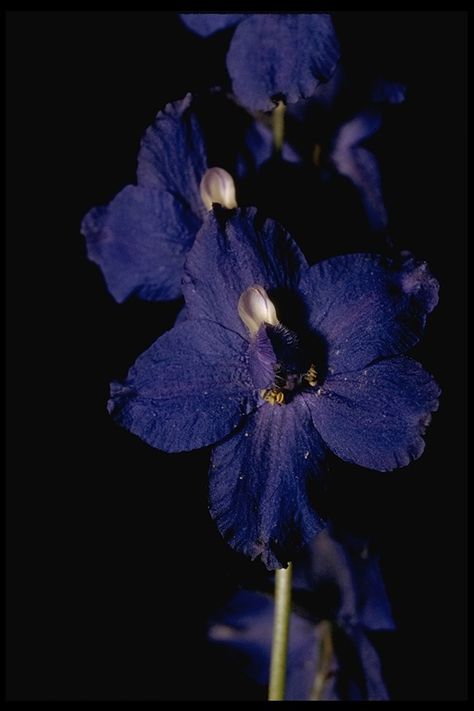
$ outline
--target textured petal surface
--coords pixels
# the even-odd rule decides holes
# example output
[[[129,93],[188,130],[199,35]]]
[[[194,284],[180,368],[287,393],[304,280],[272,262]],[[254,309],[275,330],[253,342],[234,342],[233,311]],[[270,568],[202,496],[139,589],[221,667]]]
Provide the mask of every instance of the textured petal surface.
[[[193,99],[190,93],[184,99],[168,104],[163,111],[159,112],[154,122],[147,130],[142,140],[138,158],[137,176],[139,185],[165,190],[171,193],[199,217],[204,218],[206,210],[200,196],[199,184],[208,167],[204,138],[201,126],[193,109]]]
[[[313,426],[309,412],[302,398],[296,398],[289,404],[281,407],[265,404],[249,417],[238,431],[213,449],[210,472],[210,510],[222,535],[232,547],[254,559],[260,557],[269,570],[281,567],[293,558],[295,551],[310,540],[323,526],[314,509],[314,485],[317,473],[321,470],[325,447]]]
[[[164,300],[177,298],[181,292],[181,274],[186,254],[190,247],[201,223],[186,207],[167,192],[127,186],[114,199],[108,206],[95,208],[88,213],[82,222],[81,231],[86,238],[88,257],[101,267],[109,290],[116,300],[122,302],[133,293],[146,300]]]
[[[422,333],[428,313],[436,306],[438,299],[438,284],[429,271],[426,264],[408,260],[400,267],[380,256],[365,254],[355,254],[333,258],[316,264],[303,274],[300,285],[309,311],[309,325],[326,341],[328,373],[339,373],[361,369],[376,359],[405,353],[417,343]]]
[[[252,15],[239,24],[233,37],[227,57],[227,67],[232,80],[234,92],[241,103],[251,109],[270,110],[274,107],[273,97],[283,97],[286,103],[293,103],[300,99],[311,95],[320,81],[327,80],[335,69],[339,56],[339,46],[329,14],[262,14]]]
[[[231,27],[247,17],[248,13],[235,14],[229,13],[182,13],[180,16],[185,25],[192,31],[203,37],[207,37],[218,31]]]
[[[214,209],[200,231],[186,261],[183,279],[183,289],[190,318],[209,318],[248,337],[247,331],[238,314],[237,305],[241,294],[249,287],[256,284],[262,286],[275,301],[278,317],[283,318],[278,312],[278,294],[285,296],[294,291],[299,275],[299,271],[307,267],[306,260],[290,235],[278,224],[270,220],[263,222],[253,207],[231,212]]]
[[[387,213],[384,204],[380,174],[378,163],[374,155],[361,144],[379,129],[381,122],[380,114],[376,112],[365,112],[356,116],[342,126],[336,135],[331,155],[331,159],[338,172],[348,178],[359,192],[371,229],[383,231],[387,226]]]
[[[422,435],[430,419],[430,413],[437,409],[440,390],[430,375],[415,361],[405,356],[379,362],[361,371],[329,377],[317,391],[303,396],[310,408],[314,424],[328,446],[342,459],[374,470],[387,471],[407,465],[422,454],[424,447]]]
[[[247,343],[237,335],[212,322],[200,321],[185,321],[161,337],[137,360],[124,384],[112,383],[109,411],[117,422],[152,446],[170,452],[186,451],[211,444],[221,439],[239,424],[240,420],[255,407],[257,398],[247,370]]]

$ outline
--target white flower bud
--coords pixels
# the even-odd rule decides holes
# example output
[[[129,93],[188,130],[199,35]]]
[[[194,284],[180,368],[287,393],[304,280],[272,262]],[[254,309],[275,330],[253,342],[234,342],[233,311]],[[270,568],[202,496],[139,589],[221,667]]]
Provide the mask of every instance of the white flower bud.
[[[232,176],[222,168],[214,167],[207,170],[202,179],[200,185],[200,194],[206,209],[211,210],[213,203],[218,203],[229,210],[237,207],[235,191],[235,185]]]
[[[263,287],[258,285],[252,285],[241,294],[238,304],[238,312],[241,319],[249,331],[251,335],[255,335],[258,331],[261,325],[265,323],[272,325],[277,325],[278,321],[274,305]]]

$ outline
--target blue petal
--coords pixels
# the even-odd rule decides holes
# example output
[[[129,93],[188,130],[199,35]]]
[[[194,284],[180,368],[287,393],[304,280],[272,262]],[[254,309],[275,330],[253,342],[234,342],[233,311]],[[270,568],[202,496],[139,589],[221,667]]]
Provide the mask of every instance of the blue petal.
[[[184,24],[192,31],[203,37],[207,37],[218,31],[231,27],[247,17],[248,13],[235,14],[229,13],[181,13],[180,16]]]
[[[379,168],[375,156],[361,144],[379,129],[381,122],[380,114],[376,112],[366,112],[357,115],[342,126],[336,134],[330,158],[336,169],[340,174],[350,179],[354,186],[358,190],[371,227],[375,230],[384,230],[387,226],[387,215],[384,203]]]
[[[147,130],[142,140],[138,160],[137,176],[139,185],[151,188],[158,188],[170,192],[198,217],[204,218],[206,211],[200,196],[199,184],[208,167],[204,136],[199,122],[193,108],[193,97],[188,93],[184,99],[168,104],[163,112],[159,112],[154,122]]]
[[[241,419],[256,406],[257,397],[247,369],[247,343],[237,335],[212,322],[198,320],[184,322],[163,335],[137,360],[124,384],[112,383],[109,410],[117,422],[152,446],[170,452],[187,451],[211,444],[221,439],[240,423]]]
[[[107,207],[94,208],[85,216],[81,228],[82,234],[86,237],[88,257],[101,267],[109,290],[116,300],[121,302],[134,293],[145,300],[157,301],[177,298],[181,292],[181,273],[186,255],[200,226],[199,220],[169,193],[132,186],[126,186]]]
[[[414,346],[421,336],[427,315],[436,306],[438,299],[438,283],[429,272],[426,264],[409,259],[400,267],[380,256],[365,254],[354,254],[333,258],[316,264],[303,274],[300,286],[309,310],[309,325],[326,341],[329,373],[338,373],[360,369],[378,358],[402,354]]]
[[[286,103],[293,103],[312,94],[319,82],[328,79],[334,71],[339,57],[339,46],[330,17],[326,14],[262,14],[252,15],[239,24],[233,37],[227,57],[227,67],[233,83],[233,91],[243,105],[253,110],[271,110],[274,106],[274,98],[283,98]]]
[[[379,362],[361,371],[328,377],[322,386],[314,393],[303,395],[309,407],[315,426],[330,449],[342,459],[374,470],[387,471],[407,465],[422,454],[424,447],[422,435],[430,419],[430,413],[437,409],[440,390],[430,375],[415,361],[404,356]]]
[[[299,548],[310,540],[323,526],[313,507],[312,491],[317,473],[321,470],[324,451],[322,441],[315,431],[303,399],[297,397],[289,404],[282,406],[263,405],[245,422],[242,428],[213,450],[210,472],[210,511],[221,533],[234,549],[254,559],[260,556],[267,568],[273,569],[285,566]]]
[[[238,314],[237,306],[240,296],[249,286],[257,284],[264,287],[272,298],[274,292],[286,293],[294,291],[301,269],[307,268],[306,260],[292,238],[280,225],[270,220],[263,222],[253,207],[230,212],[215,209],[205,222],[186,261],[183,279],[183,289],[190,318],[208,318],[222,324],[248,338],[247,331]],[[278,310],[278,299],[275,300],[278,316]]]

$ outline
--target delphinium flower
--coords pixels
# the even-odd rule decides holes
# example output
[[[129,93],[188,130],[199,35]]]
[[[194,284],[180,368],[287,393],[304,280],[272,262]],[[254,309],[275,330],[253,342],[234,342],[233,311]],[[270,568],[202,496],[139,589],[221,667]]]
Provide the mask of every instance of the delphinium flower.
[[[188,28],[202,36],[206,37],[218,31],[236,26],[227,55],[227,68],[232,81],[233,92],[241,103],[249,109],[267,111],[274,108],[276,100],[281,99],[286,103],[292,103],[302,98],[310,96],[321,81],[325,81],[333,74],[339,58],[339,44],[329,15],[321,13],[290,13],[268,14],[243,13],[239,14],[215,13],[192,14],[187,13],[180,16]]]
[[[394,625],[377,557],[371,551],[366,541],[359,541],[346,534],[340,541],[327,528],[319,534],[294,562],[294,607],[290,617],[290,625],[285,700],[387,700],[388,696],[377,650],[370,635],[379,631],[392,631]],[[225,606],[214,614],[209,626],[209,640],[234,650],[233,662],[262,687],[268,684],[274,612],[274,602],[269,594],[243,589],[232,596]]]
[[[309,541],[322,527],[314,495],[318,474],[323,470],[327,448],[348,462],[385,472],[406,465],[421,455],[424,447],[422,436],[431,414],[437,407],[438,387],[421,365],[404,354],[419,341],[427,315],[437,303],[437,283],[424,264],[410,260],[399,264],[372,254],[353,254],[330,259],[309,267],[297,245],[281,226],[270,220],[263,222],[255,209],[220,210],[217,206],[203,225],[186,260],[183,284],[188,319],[159,338],[136,362],[124,383],[113,383],[109,408],[116,421],[152,446],[174,453],[213,445],[210,472],[210,510],[222,535],[235,549],[255,559],[259,557],[270,570],[284,566],[301,546]]]
[[[146,300],[157,301],[175,299],[181,295],[181,275],[185,257],[213,202],[228,208],[236,207],[239,191],[245,192],[245,182],[267,156],[268,147],[246,145],[242,138],[251,127],[253,119],[217,90],[200,97],[194,97],[189,94],[183,99],[169,104],[158,115],[143,137],[138,157],[137,185],[128,185],[106,206],[93,208],[84,218],[81,229],[86,239],[88,256],[101,267],[110,293],[119,303],[133,295]],[[238,180],[237,189],[234,180]]]

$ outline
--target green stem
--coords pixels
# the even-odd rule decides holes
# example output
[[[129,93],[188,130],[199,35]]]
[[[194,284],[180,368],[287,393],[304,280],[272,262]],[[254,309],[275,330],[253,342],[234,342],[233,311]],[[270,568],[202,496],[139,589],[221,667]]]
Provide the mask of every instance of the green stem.
[[[322,700],[322,696],[325,685],[330,673],[333,654],[333,646],[331,622],[327,621],[320,622],[321,638],[318,660],[318,666],[314,681],[313,687],[310,696],[310,700]]]
[[[291,596],[292,564],[289,563],[287,568],[279,569],[275,571],[275,605],[271,662],[270,671],[269,700],[284,700],[285,690],[286,665],[288,642],[288,635],[291,605]]]
[[[281,153],[284,137],[285,109],[285,104],[279,100],[272,114],[273,136],[273,140],[274,150],[277,155]]]

